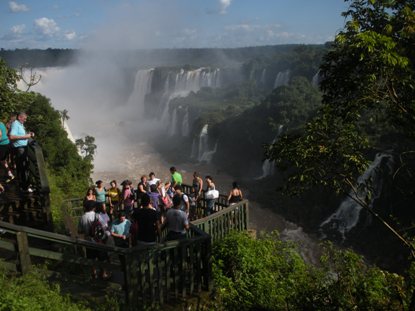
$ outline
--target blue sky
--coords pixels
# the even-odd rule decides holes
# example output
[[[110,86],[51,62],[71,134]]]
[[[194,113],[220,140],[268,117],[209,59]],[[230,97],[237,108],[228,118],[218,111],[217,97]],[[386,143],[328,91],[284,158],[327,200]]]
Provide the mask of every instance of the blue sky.
[[[278,44],[301,43],[322,43],[333,39],[335,35],[344,26],[344,18],[340,15],[348,6],[343,0],[134,0],[60,0],[56,1],[44,0],[20,0],[14,1],[0,0],[0,48],[8,49],[21,48],[82,48],[86,47],[107,48],[171,48],[194,47],[233,47]]]

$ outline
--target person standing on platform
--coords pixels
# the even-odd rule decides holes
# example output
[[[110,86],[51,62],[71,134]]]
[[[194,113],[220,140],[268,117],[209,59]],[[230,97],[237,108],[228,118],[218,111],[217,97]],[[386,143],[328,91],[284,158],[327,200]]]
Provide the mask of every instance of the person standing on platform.
[[[7,131],[6,126],[3,122],[0,122],[0,160],[7,172],[8,178],[5,183],[7,183],[13,180],[14,176],[11,171],[9,167],[8,162],[10,151],[10,140],[9,140]]]
[[[180,211],[181,199],[179,196],[173,196],[173,207],[168,210],[166,214],[166,219],[165,226],[167,227],[168,233],[166,237],[166,241],[186,239],[186,232],[189,228],[189,222],[186,213],[181,210]]]
[[[176,185],[181,185],[182,183],[182,175],[178,172],[177,171],[175,167],[171,167],[170,169],[171,177],[171,187],[174,189]]]
[[[28,172],[28,161],[27,152],[28,140],[34,137],[34,132],[26,132],[24,125],[27,119],[27,114],[24,112],[20,112],[17,116],[17,118],[11,125],[10,133],[8,138],[12,141],[12,145],[16,163],[17,174],[19,179],[20,187],[22,191],[33,192],[33,190],[29,187]]]
[[[110,184],[112,186],[111,187],[108,191],[108,198],[110,209],[110,217],[112,217],[114,213],[114,209],[116,213],[117,212],[119,211],[119,208],[121,200],[121,190],[118,188],[116,180],[112,180]]]

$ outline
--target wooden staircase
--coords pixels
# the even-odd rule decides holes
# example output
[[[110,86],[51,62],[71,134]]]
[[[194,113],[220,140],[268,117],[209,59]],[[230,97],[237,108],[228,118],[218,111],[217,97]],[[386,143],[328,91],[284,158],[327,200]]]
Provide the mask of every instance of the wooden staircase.
[[[21,192],[18,177],[7,184],[8,174],[2,166],[0,169],[0,182],[6,190],[0,196],[0,220],[15,224],[51,231],[53,227],[50,208],[50,200],[49,196],[50,192],[49,186],[46,174],[45,165],[42,150],[37,144],[33,143],[28,146],[28,159],[29,163],[28,168],[28,175],[29,181],[33,188],[34,192]]]

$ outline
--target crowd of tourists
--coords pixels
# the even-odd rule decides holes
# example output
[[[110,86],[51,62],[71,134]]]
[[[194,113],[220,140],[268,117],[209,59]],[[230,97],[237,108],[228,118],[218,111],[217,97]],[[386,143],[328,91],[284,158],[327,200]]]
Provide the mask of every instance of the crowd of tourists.
[[[28,172],[28,162],[27,147],[36,134],[26,131],[26,130],[24,125],[27,119],[27,115],[24,111],[11,115],[7,123],[0,122],[0,162],[4,169],[7,175],[6,177],[5,184],[10,182],[16,177],[12,172],[16,172],[18,179],[21,192],[34,192],[29,183]],[[4,192],[4,185],[0,184],[0,192]]]
[[[200,177],[198,173],[194,172],[189,195],[184,193],[182,185],[183,180],[182,176],[174,167],[170,167],[171,180],[163,182],[152,172],[148,175],[141,176],[140,181],[135,188],[130,180],[124,180],[119,188],[116,180],[110,181],[110,187],[106,189],[102,180],[98,180],[93,187],[89,187],[83,200],[84,214],[80,219],[79,230],[85,237],[102,243],[115,245],[121,247],[127,247],[137,244],[138,241],[142,243],[156,243],[160,240],[162,228],[167,228],[166,241],[185,238],[189,225],[189,221],[196,219],[203,216],[208,216],[214,212],[215,200],[220,196],[211,176],[206,176],[204,180]],[[242,201],[242,193],[237,184],[234,182],[228,198],[230,205]],[[99,223],[100,230],[105,231],[100,238],[95,231],[94,223]],[[198,214],[200,206],[204,206],[202,215]],[[203,198],[207,204],[199,204]]]
[[[189,222],[199,217],[208,216],[214,212],[214,204],[219,195],[211,176],[206,176],[204,180],[200,177],[198,173],[194,172],[189,195],[184,193],[182,184],[183,180],[182,176],[174,167],[170,167],[171,180],[163,182],[152,172],[148,175],[141,176],[140,181],[135,188],[130,180],[124,180],[119,187],[116,180],[110,181],[110,187],[106,189],[102,180],[96,181],[95,185],[87,189],[83,202],[84,212],[78,223],[78,233],[83,235],[85,239],[97,243],[126,248],[134,246],[138,244],[151,245],[162,241],[161,234],[162,230],[167,230],[164,241],[180,240],[186,238],[189,227]],[[234,204],[244,199],[238,184],[234,183],[228,197],[229,204]],[[108,259],[106,253],[87,250],[87,257],[104,261]],[[100,275],[103,279],[110,277],[103,268]],[[197,215],[200,206],[204,206],[203,215]],[[95,269],[93,267],[93,278],[98,277]],[[200,204],[203,199],[207,204]]]

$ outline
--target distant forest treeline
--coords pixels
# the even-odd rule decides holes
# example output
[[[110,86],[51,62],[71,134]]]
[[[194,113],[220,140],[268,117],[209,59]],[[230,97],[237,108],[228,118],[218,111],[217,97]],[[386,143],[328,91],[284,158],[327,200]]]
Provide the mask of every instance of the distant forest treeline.
[[[233,48],[225,49],[213,48],[166,49],[144,50],[136,50],[124,51],[120,50],[115,53],[108,50],[108,54],[114,55],[114,61],[118,60],[133,66],[178,66],[187,64],[191,64],[195,66],[205,66],[208,64],[212,66],[229,67],[235,66],[250,60],[257,58],[272,58],[280,54],[284,54],[292,52],[301,45],[295,44],[290,45],[260,46],[255,47]],[[83,53],[88,54],[88,50],[68,49],[55,49],[49,48],[44,50],[38,49],[20,49],[10,50],[0,49],[0,58],[4,59],[8,66],[15,68],[22,66],[31,67],[46,67],[67,66],[77,61],[77,57]],[[311,47],[317,47],[323,45],[308,45]]]
[[[66,66],[74,62],[80,50],[68,49],[52,49],[50,48],[45,50],[37,49],[20,49],[10,50],[0,49],[0,58],[4,59],[8,66],[15,68],[22,66],[31,67],[49,67]]]

